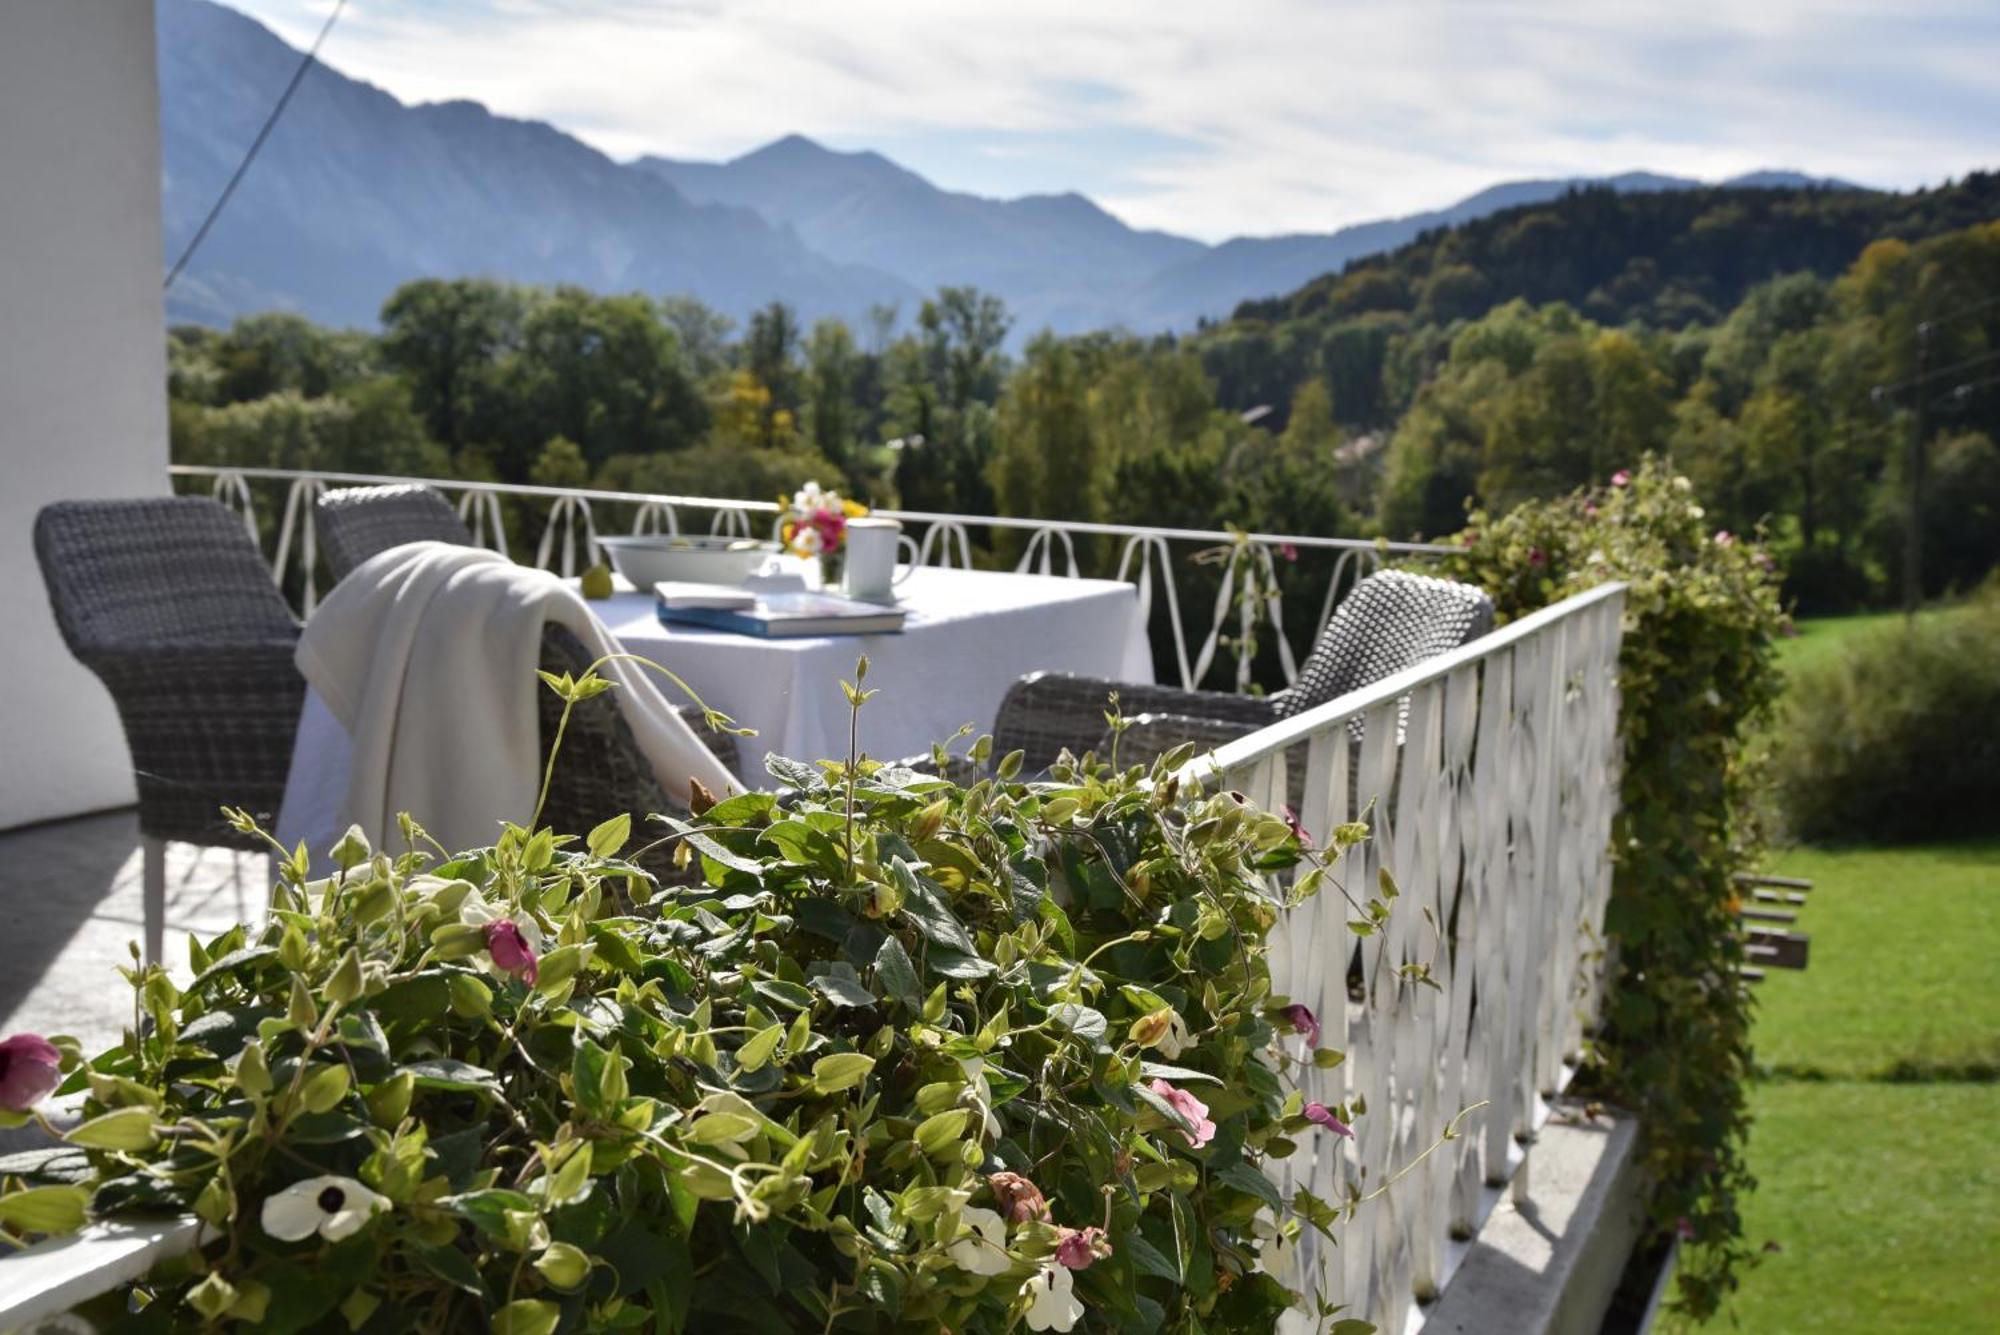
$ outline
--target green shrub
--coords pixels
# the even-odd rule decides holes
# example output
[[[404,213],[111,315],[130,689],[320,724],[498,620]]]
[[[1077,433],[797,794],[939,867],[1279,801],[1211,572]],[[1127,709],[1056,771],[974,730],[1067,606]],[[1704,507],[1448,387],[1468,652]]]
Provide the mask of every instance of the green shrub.
[[[1787,830],[1801,838],[1818,841],[1870,840],[1901,841],[1991,833],[2000,812],[2000,584],[1989,584],[1966,607],[1867,630],[1842,647],[1846,652],[1795,674],[1780,721],[1775,764],[1778,798]]]
[[[182,990],[160,969],[129,971],[146,1024],[93,1062],[63,1059],[85,1119],[61,1147],[0,1160],[0,1238],[65,1232],[92,1216],[193,1212],[212,1230],[203,1249],[98,1302],[92,1316],[145,1329],[367,1330],[662,1331],[1110,1330],[1267,1331],[1295,1296],[1275,1278],[1301,1227],[1327,1227],[1358,1201],[1280,1200],[1259,1166],[1314,1136],[1342,1135],[1354,1110],[1304,1103],[1292,1080],[1317,1023],[1270,992],[1264,941],[1284,913],[1264,874],[1314,857],[1281,821],[1226,793],[1177,792],[1167,772],[956,786],[903,769],[773,761],[788,791],[733,796],[663,831],[690,883],[660,885],[644,874],[623,816],[578,842],[508,826],[492,848],[449,856],[406,823],[401,856],[373,850],[353,831],[333,853],[339,875],[308,882],[302,853],[288,857],[269,924],[191,945],[196,979]]]
[[[1736,1197],[1754,1185],[1742,1159],[1748,1116],[1742,1085],[1750,1072],[1749,997],[1735,970],[1744,962],[1732,875],[1755,864],[1761,775],[1754,744],[1776,698],[1773,640],[1782,622],[1773,563],[1754,541],[1715,530],[1686,479],[1652,457],[1603,486],[1523,506],[1500,518],[1474,512],[1444,571],[1487,588],[1506,621],[1612,578],[1629,582],[1619,672],[1622,772],[1619,811],[1613,825],[1614,887],[1605,922],[1614,968],[1586,1085],[1636,1111],[1643,1120],[1654,1229],[1694,1240],[1678,1264],[1680,1306],[1699,1316],[1715,1312],[1750,1253],[1743,1243]]]

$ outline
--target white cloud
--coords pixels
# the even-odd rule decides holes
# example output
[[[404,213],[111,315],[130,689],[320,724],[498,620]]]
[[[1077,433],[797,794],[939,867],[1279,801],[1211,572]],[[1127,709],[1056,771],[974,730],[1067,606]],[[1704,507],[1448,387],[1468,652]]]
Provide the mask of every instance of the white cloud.
[[[1088,193],[1132,222],[1210,237],[1318,229],[1441,205],[1498,180],[1647,169],[1710,177],[1775,165],[1905,187],[2000,159],[2000,18],[1989,5],[1914,3],[1632,3],[1249,0],[1164,4],[1154,0],[1010,0],[1004,4],[943,0],[407,0],[354,0],[325,51],[330,64],[412,101],[470,97],[506,114],[549,120],[614,155],[728,156],[795,130],[847,147],[887,144],[942,185],[1005,194],[1022,178],[1023,145],[1060,145],[1061,185]],[[236,0],[297,45],[309,40],[332,0]]]

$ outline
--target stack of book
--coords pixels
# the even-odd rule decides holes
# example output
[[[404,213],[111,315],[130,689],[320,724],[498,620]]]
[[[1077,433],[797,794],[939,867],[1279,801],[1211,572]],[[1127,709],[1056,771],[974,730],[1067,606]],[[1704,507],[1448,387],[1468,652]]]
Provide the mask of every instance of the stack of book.
[[[654,586],[657,614],[662,622],[771,638],[788,638],[901,632],[906,616],[901,608],[861,602],[830,594],[804,591],[761,592],[732,586],[662,581]]]

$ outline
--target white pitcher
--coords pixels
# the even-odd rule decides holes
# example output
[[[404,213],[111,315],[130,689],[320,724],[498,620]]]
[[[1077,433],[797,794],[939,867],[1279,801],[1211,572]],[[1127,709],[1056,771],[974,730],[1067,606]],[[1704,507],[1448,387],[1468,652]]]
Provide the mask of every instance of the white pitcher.
[[[916,545],[911,539],[902,535],[899,520],[875,517],[859,517],[848,520],[845,530],[842,590],[850,598],[880,602],[893,601],[895,588],[914,572],[917,555]],[[899,575],[896,568],[899,551],[907,547],[909,562]]]

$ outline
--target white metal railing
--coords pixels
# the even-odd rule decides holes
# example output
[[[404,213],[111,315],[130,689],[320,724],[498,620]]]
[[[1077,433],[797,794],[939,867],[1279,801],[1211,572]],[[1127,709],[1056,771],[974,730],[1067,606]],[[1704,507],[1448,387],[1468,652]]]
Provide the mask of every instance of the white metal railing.
[[[1316,640],[1344,592],[1388,557],[1419,558],[1452,550],[1442,546],[1255,532],[1250,533],[886,509],[874,512],[912,527],[920,564],[972,566],[974,529],[1007,530],[1026,535],[1016,571],[1076,577],[1082,573],[1075,548],[1078,538],[1108,538],[1118,549],[1114,578],[1136,584],[1144,621],[1164,614],[1176,658],[1159,669],[1186,687],[1196,686],[1225,649],[1234,654],[1234,679],[1239,690],[1251,684],[1252,633],[1275,635],[1280,667],[1289,683],[1303,657],[1283,634],[1283,608],[1276,592],[1277,561],[1286,549],[1334,552],[1334,565],[1312,633]],[[422,482],[454,499],[477,542],[507,553],[505,503],[531,502],[548,506],[533,564],[568,575],[598,560],[599,521],[611,509],[627,510],[630,532],[681,534],[687,516],[707,516],[696,530],[747,537],[770,532],[779,509],[775,502],[470,481],[276,469],[173,465],[172,476],[208,480],[212,494],[242,514],[254,538],[258,533],[255,481],[283,488],[271,566],[280,583],[299,577],[302,613],[310,613],[319,596],[314,501],[330,487]],[[1240,543],[1245,550],[1224,565],[1204,638],[1195,643],[1176,579],[1175,548],[1190,552]]]
[[[1609,836],[1619,786],[1617,663],[1625,585],[1610,582],[1524,618],[1457,650],[1239,739],[1191,762],[1182,776],[1236,789],[1270,809],[1296,804],[1304,828],[1323,846],[1332,828],[1365,812],[1372,836],[1343,854],[1335,878],[1367,897],[1387,867],[1401,887],[1385,930],[1358,942],[1347,930],[1350,908],[1340,893],[1327,889],[1291,914],[1273,958],[1274,988],[1310,1005],[1323,1023],[1323,1044],[1349,1054],[1337,1070],[1304,1072],[1306,1096],[1329,1104],[1365,1099],[1354,1142],[1318,1134],[1272,1168],[1282,1193],[1302,1188],[1335,1205],[1417,1163],[1382,1199],[1368,1206],[1335,1250],[1308,1233],[1298,1259],[1326,1296],[1392,1333],[1421,1327],[1423,1306],[1442,1291],[1509,1182],[1523,1190],[1527,1146],[1567,1082],[1598,1006],[1605,968],[1601,935],[1611,879]],[[1417,1162],[1460,1111],[1482,1103],[1452,1140]],[[1429,966],[1435,989],[1403,975],[1411,964]]]

